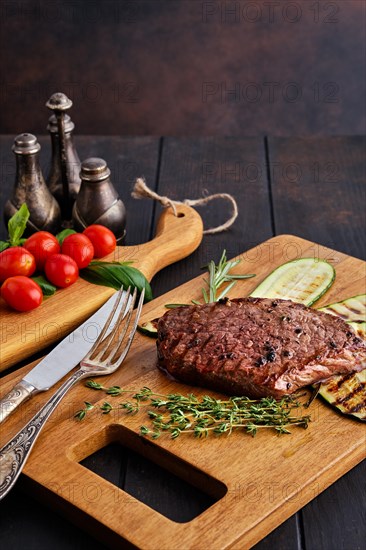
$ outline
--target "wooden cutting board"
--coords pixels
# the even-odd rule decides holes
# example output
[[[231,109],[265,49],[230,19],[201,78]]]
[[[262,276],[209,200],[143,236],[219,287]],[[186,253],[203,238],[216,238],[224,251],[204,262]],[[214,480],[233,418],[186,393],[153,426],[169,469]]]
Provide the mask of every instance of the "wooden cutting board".
[[[4,301],[0,299],[0,371],[1,371],[41,350],[64,337],[84,321],[105,302],[107,298],[113,294],[114,289],[93,285],[79,278],[77,282],[68,288],[58,290],[55,295],[44,300],[41,307],[26,313],[14,312],[7,307]],[[149,281],[161,269],[191,254],[199,245],[202,239],[203,227],[201,218],[195,210],[185,205],[177,205],[177,217],[170,208],[163,211],[159,219],[155,238],[147,243],[134,246],[120,246],[110,255],[104,258],[103,261],[131,261],[133,266],[142,271]]]
[[[255,438],[239,432],[218,438],[210,437],[202,441],[186,435],[174,440],[164,436],[154,441],[139,436],[139,427],[148,421],[142,413],[131,417],[120,411],[103,416],[97,410],[80,423],[73,419],[73,414],[83,406],[83,402],[104,403],[106,396],[87,388],[81,382],[65,398],[41,435],[24,470],[23,479],[29,490],[111,546],[120,547],[123,539],[140,548],[148,550],[171,550],[209,548],[216,550],[249,548],[363,459],[365,455],[366,425],[338,414],[317,398],[309,410],[312,420],[308,429],[293,428],[291,435],[278,436],[272,432],[261,431]],[[112,442],[120,442],[161,465],[217,499],[215,503],[192,521],[182,524],[171,521],[81,465],[80,461]],[[365,262],[293,236],[285,235],[276,237],[241,255],[236,271],[242,273],[255,272],[258,277],[238,282],[231,293],[231,297],[248,295],[257,284],[277,266],[291,259],[313,256],[328,259],[336,268],[336,281],[317,307],[365,292]],[[169,380],[156,369],[156,348],[154,340],[137,334],[127,359],[120,371],[99,380],[106,386],[115,384],[137,390],[145,385],[161,393],[175,392],[203,394],[208,392]],[[142,322],[165,313],[164,304],[171,302],[185,302],[200,297],[202,281],[199,277],[144,306]],[[3,425],[0,444],[4,443],[16,433],[53,391],[51,390],[27,403]],[[3,379],[4,393],[30,369],[31,365]],[[117,403],[120,398],[107,397]]]

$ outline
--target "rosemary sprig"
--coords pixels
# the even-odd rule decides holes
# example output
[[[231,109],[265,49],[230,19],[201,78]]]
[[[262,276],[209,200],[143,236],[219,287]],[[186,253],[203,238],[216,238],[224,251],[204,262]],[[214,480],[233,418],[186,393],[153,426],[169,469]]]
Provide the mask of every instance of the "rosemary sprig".
[[[106,387],[90,379],[86,385],[95,390],[102,390],[108,395],[115,396],[126,394],[132,394],[132,401],[125,401],[115,406],[108,402],[104,402],[100,407],[102,414],[108,414],[114,410],[123,410],[127,413],[134,414],[140,411],[142,403],[146,408],[146,413],[151,422],[150,426],[142,425],[139,434],[157,439],[164,433],[169,433],[171,438],[175,439],[182,434],[192,434],[197,438],[206,437],[211,433],[218,435],[225,434],[229,435],[235,430],[243,430],[253,436],[262,428],[272,429],[281,434],[289,434],[291,425],[307,428],[311,416],[294,415],[294,410],[301,407],[299,396],[287,396],[278,401],[271,397],[256,399],[250,399],[246,397],[232,397],[226,400],[217,399],[208,395],[198,398],[193,393],[186,396],[179,394],[159,394],[146,387],[137,391],[131,390],[125,390],[118,386]],[[83,420],[87,414],[94,406],[86,402],[86,407],[77,412],[75,416],[78,420]]]
[[[226,250],[224,250],[217,266],[212,259],[207,266],[208,272],[208,279],[204,279],[209,289],[202,288],[202,292],[204,303],[208,303],[215,302],[223,298],[232,288],[238,279],[245,279],[254,277],[256,274],[234,275],[229,273],[240,261],[240,259],[231,261],[228,261],[226,255]],[[200,301],[192,300],[194,304],[199,305]],[[221,288],[224,283],[230,283],[223,289]]]
[[[228,261],[226,255],[226,250],[224,250],[221,256],[219,263],[216,265],[212,259],[207,266],[203,267],[208,269],[208,279],[203,279],[208,288],[202,288],[203,303],[207,303],[216,302],[225,297],[239,279],[245,279],[255,277],[255,274],[234,275],[229,273],[241,260]],[[172,303],[164,305],[167,309],[171,309],[188,305],[189,304]],[[201,301],[192,299],[191,302],[196,305],[201,305]],[[222,289],[223,283],[229,283],[226,287]]]

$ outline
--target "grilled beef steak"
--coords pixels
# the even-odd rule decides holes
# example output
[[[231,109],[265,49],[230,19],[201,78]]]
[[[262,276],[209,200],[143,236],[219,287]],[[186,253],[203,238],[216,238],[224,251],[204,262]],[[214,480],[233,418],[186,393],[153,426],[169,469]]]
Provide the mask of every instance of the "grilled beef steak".
[[[189,384],[206,387],[232,395],[246,395],[250,397],[273,396],[277,399],[302,387],[328,378],[336,374],[347,373],[365,369],[366,345],[342,319],[306,307],[288,300],[278,300],[254,298],[228,300],[197,306],[187,306],[168,311],[158,322],[158,365],[177,379]]]

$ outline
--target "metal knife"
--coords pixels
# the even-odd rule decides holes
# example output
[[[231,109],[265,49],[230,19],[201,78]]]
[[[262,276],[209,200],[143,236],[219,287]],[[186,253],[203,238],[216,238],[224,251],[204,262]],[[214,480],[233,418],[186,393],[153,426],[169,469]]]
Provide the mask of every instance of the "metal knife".
[[[0,400],[0,423],[4,421],[19,405],[35,394],[47,390],[62,378],[78,364],[92,347],[107,319],[116,299],[116,293],[98,310],[81,325],[66,337],[20,381],[15,385],[9,393]],[[119,313],[116,311],[115,316]]]

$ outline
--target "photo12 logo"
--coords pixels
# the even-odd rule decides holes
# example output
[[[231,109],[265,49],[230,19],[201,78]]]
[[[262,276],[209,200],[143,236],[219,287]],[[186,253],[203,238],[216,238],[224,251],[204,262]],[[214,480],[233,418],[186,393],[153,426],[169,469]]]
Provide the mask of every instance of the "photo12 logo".
[[[214,23],[220,23],[224,25],[242,24],[267,23],[273,24],[279,22],[284,22],[290,24],[296,24],[303,20],[324,24],[333,24],[339,22],[340,6],[335,2],[290,2],[264,1],[260,2],[240,0],[231,1],[226,0],[224,1],[206,1],[202,2],[201,9],[202,22],[207,24]]]
[[[323,83],[316,81],[309,85],[305,85],[294,81],[281,82],[275,81],[268,81],[260,83],[256,82],[238,82],[216,81],[203,81],[201,89],[202,103],[237,104],[247,103],[251,104],[262,103],[274,104],[279,102],[292,103],[302,102],[325,103],[338,103],[340,100],[340,86],[335,82],[330,81]]]
[[[255,162],[238,160],[233,162],[223,161],[206,161],[202,163],[201,178],[202,184],[211,184],[218,181],[223,184],[233,181],[237,183],[244,182],[255,183],[261,181],[263,174],[263,167]]]

